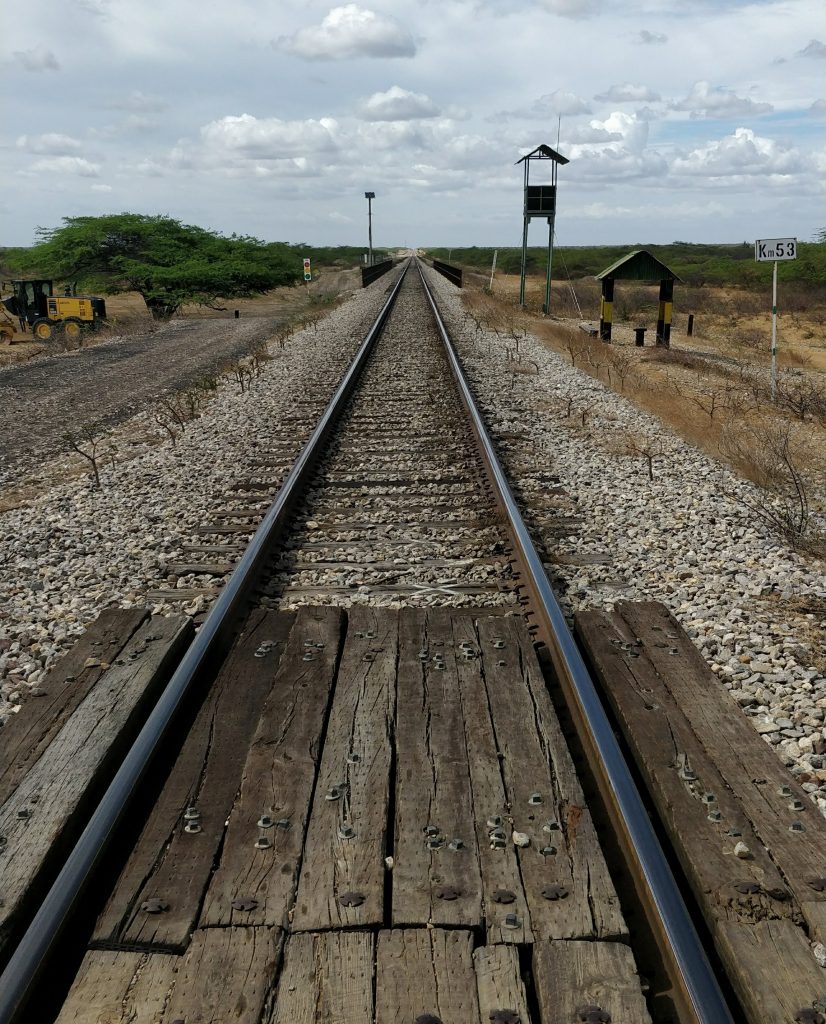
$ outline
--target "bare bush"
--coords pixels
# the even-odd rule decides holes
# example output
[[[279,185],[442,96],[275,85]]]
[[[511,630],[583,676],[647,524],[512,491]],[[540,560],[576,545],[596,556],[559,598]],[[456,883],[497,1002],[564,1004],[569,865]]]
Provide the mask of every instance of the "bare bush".
[[[633,433],[628,432],[621,440],[620,453],[625,455],[642,457],[645,461],[649,481],[654,481],[654,461],[667,455],[667,448],[661,437],[655,434]]]
[[[63,434],[63,438],[69,448],[79,454],[90,463],[93,486],[97,489],[101,489],[101,481],[99,471],[99,461],[105,455],[109,455],[114,466],[115,446],[110,444],[102,453],[101,447],[108,437],[108,433],[99,422],[84,423],[75,431],[68,431]]]
[[[809,501],[810,482],[803,468],[807,444],[806,439],[794,436],[791,422],[762,418],[746,424],[731,425],[723,431],[719,443],[721,454],[758,486],[757,490],[749,494],[735,493],[734,497],[768,526],[772,532],[783,537],[796,549],[816,546],[823,541],[814,528]]]

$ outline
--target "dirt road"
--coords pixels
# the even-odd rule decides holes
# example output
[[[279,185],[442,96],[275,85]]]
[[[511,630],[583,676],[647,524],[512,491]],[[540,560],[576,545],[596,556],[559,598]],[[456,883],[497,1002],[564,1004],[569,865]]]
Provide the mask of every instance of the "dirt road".
[[[139,333],[69,353],[0,371],[0,482],[14,473],[15,467],[56,454],[63,446],[62,435],[87,422],[115,423],[130,416],[166,392],[178,390],[248,353],[255,345],[271,337],[282,317],[252,317],[244,319],[176,320],[152,332]]]

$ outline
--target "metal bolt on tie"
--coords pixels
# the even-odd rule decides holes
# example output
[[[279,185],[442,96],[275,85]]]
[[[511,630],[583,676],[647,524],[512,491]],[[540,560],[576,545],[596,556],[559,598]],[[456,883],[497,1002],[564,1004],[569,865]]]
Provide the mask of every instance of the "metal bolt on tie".
[[[542,831],[550,833],[556,831],[560,831],[560,827],[559,823],[555,820],[550,820],[542,825]]]
[[[683,780],[691,782],[697,780],[697,775],[694,769],[686,768],[680,772],[680,776]]]
[[[445,846],[445,841],[443,837],[439,836],[429,836],[426,840],[426,845],[429,850],[434,851],[441,849]]]
[[[186,809],[183,816],[184,821],[198,821],[201,817],[201,812],[193,805],[189,805]]]
[[[262,814],[257,823],[258,827],[264,829],[268,829],[273,827],[274,823],[273,819],[270,815],[266,814]]]
[[[28,820],[31,816],[31,812],[29,808],[24,807],[17,810],[17,820]]]
[[[793,821],[789,827],[789,831],[797,833],[801,833],[807,831],[803,823],[799,821]]]
[[[504,927],[511,929],[516,929],[521,927],[521,921],[519,917],[516,913],[508,913],[505,917],[503,924]]]
[[[801,811],[805,809],[805,805],[803,801],[799,799],[795,799],[788,805],[790,810],[797,811]]]
[[[491,839],[497,838],[505,839],[506,837],[505,832],[503,828],[497,828],[490,830],[489,835]]]
[[[418,653],[418,658],[423,661],[428,660],[429,656],[429,652],[425,650],[420,650]]]
[[[718,810],[714,810],[709,812],[708,816],[708,820],[714,822],[718,822],[722,820],[723,814]]]
[[[440,834],[441,830],[438,826],[429,824],[424,826],[422,830],[426,836],[436,836]]]
[[[464,849],[464,844],[463,840],[457,837],[453,839],[448,843],[448,847],[450,850],[455,852]]]
[[[493,638],[492,643],[493,648],[498,649],[504,649],[506,645],[504,639],[496,637],[498,638]]]
[[[541,848],[540,852],[542,855],[544,857],[556,855],[557,851],[556,846],[548,845]]]
[[[506,661],[502,659],[501,659],[497,661],[497,666],[500,667],[505,667],[506,665]]]
[[[543,801],[541,793],[535,792],[529,796],[528,801],[528,805],[540,805]]]
[[[191,820],[186,823],[184,827],[184,832],[188,834],[199,834],[202,832],[202,828],[198,820]]]
[[[289,818],[280,818],[275,823],[276,828],[283,830],[288,830],[291,826],[291,822]]]
[[[306,662],[310,662],[315,660],[315,654],[310,651],[306,651],[303,656],[302,660]]]
[[[256,849],[263,850],[271,848],[272,845],[270,840],[264,835],[259,835],[254,845]]]
[[[361,762],[361,758],[359,754],[355,752],[350,752],[347,757],[347,764],[357,764]]]
[[[347,823],[342,823],[338,830],[338,835],[340,839],[349,840],[355,838],[356,834],[353,826]]]
[[[506,848],[506,843],[505,838],[497,835],[492,835],[490,841],[490,849],[495,850],[501,850]]]
[[[712,793],[704,793],[702,799],[704,803],[710,804],[716,802],[716,796]]]
[[[501,827],[503,823],[502,817],[498,815],[488,817],[486,824],[489,829],[493,829]]]
[[[335,786],[329,789],[325,795],[325,800],[330,801],[338,801],[341,797],[341,791],[339,787]]]

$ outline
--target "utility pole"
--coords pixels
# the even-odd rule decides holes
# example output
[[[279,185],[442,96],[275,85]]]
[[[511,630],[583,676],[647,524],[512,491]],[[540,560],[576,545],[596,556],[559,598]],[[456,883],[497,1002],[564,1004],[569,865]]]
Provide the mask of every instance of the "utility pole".
[[[375,192],[367,191],[363,194],[368,201],[368,230],[369,252],[369,266],[373,265],[372,229],[372,199],[375,198]]]

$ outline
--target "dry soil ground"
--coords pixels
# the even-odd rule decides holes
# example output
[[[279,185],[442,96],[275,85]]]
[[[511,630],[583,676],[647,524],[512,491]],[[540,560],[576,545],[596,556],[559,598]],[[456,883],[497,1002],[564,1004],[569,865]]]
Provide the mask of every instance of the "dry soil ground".
[[[166,324],[153,324],[139,296],[117,296],[106,300],[111,326],[85,338],[81,349],[66,352],[25,341],[0,348],[7,364],[0,373],[0,480],[14,488],[26,488],[29,475],[37,473],[39,463],[66,449],[66,433],[77,433],[85,423],[111,424],[124,419],[168,394],[179,391],[232,365],[290,324],[322,313],[339,294],[357,285],[357,272],[332,271],[313,284],[310,292],[304,287],[278,290],[256,299],[233,301],[226,311],[184,309],[180,317]],[[237,307],[241,318],[233,317]]]

